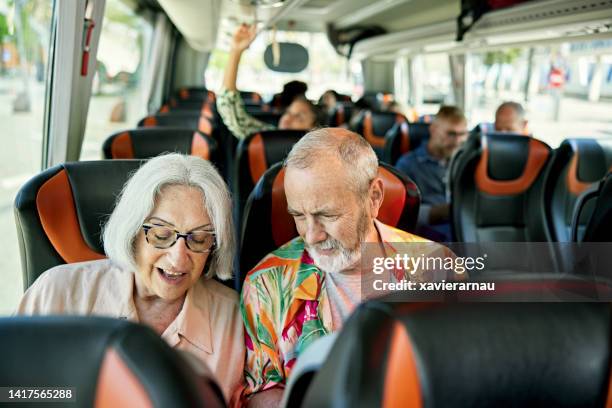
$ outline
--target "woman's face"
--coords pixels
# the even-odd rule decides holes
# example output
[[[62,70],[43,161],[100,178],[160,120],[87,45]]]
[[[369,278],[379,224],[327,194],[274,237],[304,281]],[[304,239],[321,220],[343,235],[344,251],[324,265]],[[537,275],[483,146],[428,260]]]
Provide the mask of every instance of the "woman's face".
[[[138,295],[142,297],[155,296],[170,301],[179,299],[185,295],[188,289],[194,285],[201,276],[210,252],[194,252],[188,248],[186,238],[180,238],[171,246],[165,249],[160,249],[147,242],[145,231],[141,229],[137,237],[135,245],[135,257],[138,270],[136,276]],[[162,188],[154,208],[143,224],[161,226],[177,231],[182,234],[198,231],[197,235],[208,237],[200,231],[214,232],[209,216],[204,206],[202,192],[197,188],[181,185],[172,185]],[[152,235],[159,231],[153,229],[148,232],[149,242],[160,237]]]

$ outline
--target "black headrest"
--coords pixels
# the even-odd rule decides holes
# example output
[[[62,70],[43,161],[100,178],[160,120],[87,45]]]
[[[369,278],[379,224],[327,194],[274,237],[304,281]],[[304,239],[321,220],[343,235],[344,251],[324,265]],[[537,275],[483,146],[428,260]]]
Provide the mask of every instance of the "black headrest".
[[[293,218],[288,214],[286,199],[284,191],[284,170],[281,163],[277,163],[265,172],[249,196],[247,203],[244,210],[241,240],[242,244],[240,263],[241,278],[240,285],[246,273],[253,267],[267,254],[298,235]],[[378,219],[384,223],[405,231],[413,231],[415,227],[420,203],[420,196],[415,183],[405,175],[386,163],[380,163],[379,173],[383,180],[385,190],[383,203],[380,209]]]
[[[341,102],[337,103],[335,107],[331,111],[328,115],[328,126],[332,127],[336,127],[340,126],[344,124],[348,124],[352,116],[354,107],[353,103],[349,101],[350,102]]]
[[[593,212],[585,230],[583,241],[590,242],[612,242],[612,173],[608,173],[600,183]]]
[[[198,130],[208,135],[212,135],[214,131],[213,123],[210,119],[203,115],[198,111],[187,110],[185,111],[180,110],[166,113],[159,113],[154,115],[150,115],[142,119],[138,123],[137,127],[180,127]]]
[[[217,142],[207,135],[199,131],[187,128],[160,127],[134,129],[116,133],[107,138],[103,145],[103,150],[105,159],[130,158],[147,159],[165,152],[176,152],[198,156],[204,159],[214,161],[217,148]]]
[[[74,402],[64,401],[63,405],[78,407],[103,406],[113,401],[118,407],[133,403],[138,406],[165,407],[224,406],[223,395],[213,379],[205,379],[196,374],[177,352],[171,348],[148,327],[116,319],[85,317],[19,317],[0,319],[0,358],[3,363],[0,369],[0,382],[4,386],[73,388]]]
[[[542,302],[538,303],[461,302],[457,303],[405,303],[396,301],[396,295],[361,305],[343,327],[327,360],[312,382],[302,407],[331,406],[341,407],[360,406],[467,407],[479,406],[486,407],[501,406],[524,407],[553,406],[557,407],[604,406],[609,387],[611,352],[611,312],[609,303]],[[544,280],[543,290],[551,289]]]
[[[15,200],[15,212],[24,278],[24,287],[27,288],[44,271],[59,264],[96,259],[104,255],[101,238],[101,228],[112,211],[117,197],[128,178],[141,164],[141,160],[109,160],[107,161],[91,161],[67,163],[55,166],[33,177],[20,189]]]
[[[211,99],[214,101],[216,97],[214,92],[206,89],[205,87],[184,87],[177,90],[175,94],[174,98],[184,100],[204,100]]]
[[[423,123],[415,123],[401,122],[396,124],[385,134],[385,143],[383,160],[391,164],[395,164],[402,155],[419,147],[422,143],[426,143],[429,138],[429,124]]]

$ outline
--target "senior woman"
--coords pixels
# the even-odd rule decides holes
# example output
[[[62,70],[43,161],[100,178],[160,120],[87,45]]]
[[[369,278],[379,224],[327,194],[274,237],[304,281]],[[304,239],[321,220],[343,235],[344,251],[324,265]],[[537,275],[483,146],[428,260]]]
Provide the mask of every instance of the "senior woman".
[[[221,177],[210,163],[196,157],[177,154],[168,154],[151,159],[136,172],[125,185],[103,232],[104,248],[109,259],[62,265],[46,271],[25,293],[16,312],[20,314],[68,314],[109,316],[139,322],[150,326],[173,347],[193,354],[213,372],[228,400],[235,387],[242,383],[245,353],[242,321],[240,317],[237,293],[211,278],[228,279],[232,277],[232,263],[235,247],[229,193]]]

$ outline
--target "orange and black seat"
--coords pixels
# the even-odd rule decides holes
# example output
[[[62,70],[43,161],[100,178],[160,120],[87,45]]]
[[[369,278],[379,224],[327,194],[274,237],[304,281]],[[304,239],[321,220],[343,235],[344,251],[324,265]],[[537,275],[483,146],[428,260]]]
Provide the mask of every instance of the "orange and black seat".
[[[365,110],[358,119],[355,129],[355,131],[363,136],[370,144],[374,149],[378,157],[382,159],[384,149],[386,133],[397,123],[407,122],[407,119],[401,114],[390,112],[377,112],[370,110]]]
[[[174,111],[172,112],[155,114],[147,116],[139,121],[137,125],[139,127],[182,127],[197,130],[208,135],[213,135],[214,129],[213,124],[210,118],[203,116],[197,111]]]
[[[600,181],[610,169],[612,162],[612,139],[573,138],[565,140],[556,150],[546,175],[545,193],[544,194],[548,227],[552,241],[567,242],[571,241],[572,216],[577,197],[591,186]],[[580,228],[584,227],[584,218]]]
[[[250,193],[261,177],[271,165],[284,160],[287,155],[293,146],[307,131],[289,130],[271,130],[256,133],[249,136],[239,142],[236,152],[235,170],[234,179],[234,196],[237,206],[236,221],[239,226],[241,214],[245,204]]]
[[[209,136],[198,131],[184,128],[156,127],[154,128],[140,128],[116,133],[107,138],[103,145],[104,158],[109,159],[147,159],[165,152],[175,152],[197,156],[216,163],[217,155],[217,142]]]
[[[244,213],[241,240],[242,244],[240,264],[240,286],[247,272],[253,267],[267,254],[298,235],[293,218],[288,213],[283,181],[285,172],[282,163],[278,163],[266,171],[249,197]],[[420,196],[415,183],[406,176],[389,165],[381,163],[379,167],[379,175],[383,178],[384,188],[384,198],[378,218],[381,222],[409,232],[413,231],[416,224],[420,202]]]
[[[574,241],[595,242],[612,242],[612,173],[608,173],[598,184],[585,191],[577,200],[573,218],[572,231],[572,237]]]
[[[611,405],[612,320],[610,303],[544,302],[466,302],[446,303],[436,302],[404,302],[397,294],[362,304],[347,321],[336,339],[327,359],[312,380],[300,406],[304,408],[327,406],[342,407],[413,407],[417,408],[476,407],[602,407]],[[525,286],[560,295],[575,282],[525,282]],[[610,297],[610,285],[591,285],[591,294],[598,290],[605,290]],[[509,282],[503,289],[517,291],[517,282]]]
[[[210,100],[215,101],[216,97],[215,92],[211,91],[204,87],[182,87],[175,92],[174,99],[179,100]]]
[[[354,107],[353,103],[349,101],[350,102],[340,102],[336,104],[336,105],[328,115],[328,126],[333,127],[338,127],[344,125],[348,125],[352,115]]]
[[[211,119],[215,116],[216,110],[216,105],[212,102],[205,100],[206,101],[194,100],[177,100],[173,99],[167,104],[165,104],[160,108],[159,113],[188,112],[199,112],[200,115]]]
[[[213,377],[201,373],[150,328],[123,320],[97,317],[17,317],[0,319],[0,358],[2,362],[0,370],[0,382],[4,387],[57,388],[50,395],[25,405],[29,406],[42,405],[56,406],[109,408],[122,407],[225,407],[224,398]],[[51,401],[54,396],[65,398]]]
[[[115,201],[129,175],[139,168],[141,160],[104,160],[64,163],[48,169],[30,179],[19,191],[15,200],[15,214],[20,250],[24,289],[29,287],[41,273],[52,267],[62,264],[105,258],[101,236],[101,228],[114,207]]]
[[[250,105],[251,106],[246,105],[245,109],[248,114],[261,121],[274,126],[277,126],[282,114],[281,112],[267,110],[260,106]]]
[[[260,94],[256,92],[246,91],[240,91],[240,95],[242,100],[245,105],[250,105],[259,106],[263,104],[262,98]]]
[[[427,143],[429,136],[429,124],[425,123],[415,123],[401,122],[394,125],[387,133],[385,137],[384,154],[382,160],[393,165],[397,162],[402,155],[417,148],[423,143]]]
[[[545,143],[537,139],[509,133],[492,133],[484,135],[472,135],[457,154],[451,165],[450,187],[451,195],[451,216],[455,241],[466,242],[494,241],[501,242],[549,241],[544,210],[543,190],[545,170],[552,155],[551,148]]]

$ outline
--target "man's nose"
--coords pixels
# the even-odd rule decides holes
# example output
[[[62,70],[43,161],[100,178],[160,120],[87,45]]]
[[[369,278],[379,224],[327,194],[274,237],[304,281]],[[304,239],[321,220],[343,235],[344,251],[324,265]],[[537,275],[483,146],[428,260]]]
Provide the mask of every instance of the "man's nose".
[[[305,242],[309,245],[313,245],[325,241],[327,237],[324,227],[320,223],[315,220],[307,220],[307,227],[305,237]]]

